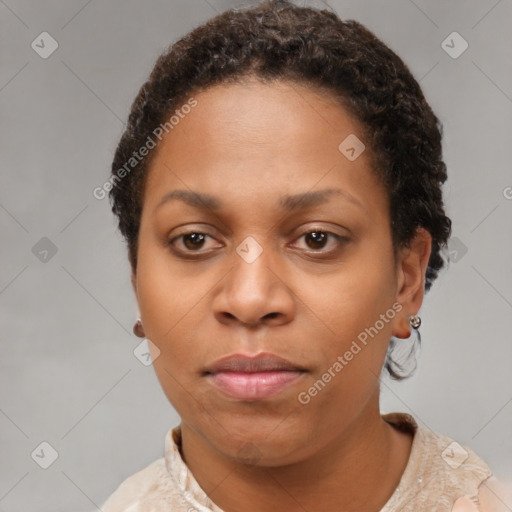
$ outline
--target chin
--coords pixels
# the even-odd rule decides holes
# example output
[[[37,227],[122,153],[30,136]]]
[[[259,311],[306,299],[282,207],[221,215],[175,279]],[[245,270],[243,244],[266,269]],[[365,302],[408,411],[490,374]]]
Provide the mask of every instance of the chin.
[[[309,443],[313,433],[308,430],[304,425],[291,425],[287,423],[285,417],[262,418],[259,420],[254,417],[250,417],[219,421],[222,426],[217,425],[216,432],[210,432],[205,436],[217,450],[227,456],[250,466],[275,467],[294,463],[306,457],[310,448]]]

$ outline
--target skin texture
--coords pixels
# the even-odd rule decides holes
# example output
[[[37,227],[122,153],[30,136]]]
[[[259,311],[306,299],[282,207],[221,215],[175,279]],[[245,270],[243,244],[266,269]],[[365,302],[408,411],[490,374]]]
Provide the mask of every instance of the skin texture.
[[[387,193],[370,168],[369,147],[354,161],[349,161],[337,148],[350,133],[363,139],[361,126],[331,97],[305,85],[277,82],[270,85],[249,79],[244,85],[217,85],[195,95],[198,104],[163,140],[149,169],[139,235],[138,264],[131,275],[146,336],[153,344],[154,367],[165,394],[182,418],[183,457],[200,485],[224,511],[379,510],[394,491],[407,464],[412,438],[382,421],[379,410],[379,379],[390,337],[408,338],[411,331],[407,316],[417,313],[423,300],[424,280],[431,247],[431,235],[420,229],[409,248],[401,249],[394,260]],[[265,401],[235,400],[213,387],[203,375],[204,368],[223,357],[237,353],[254,354],[264,352],[276,354],[308,370],[291,386]],[[297,399],[348,350],[356,337],[397,303],[403,307],[306,406]],[[330,188],[345,190],[355,198],[359,206],[340,194],[329,196],[327,202],[293,212],[284,212],[279,205],[280,196]],[[157,207],[163,196],[177,188],[215,195],[224,205],[217,211],[197,209],[177,199]],[[243,260],[235,249],[250,235],[264,250],[252,264]],[[306,233],[317,230],[332,232],[348,239],[342,244],[332,237],[320,242]],[[201,246],[185,236],[168,242],[186,231],[208,234]],[[204,255],[195,260],[183,257],[199,252]]]

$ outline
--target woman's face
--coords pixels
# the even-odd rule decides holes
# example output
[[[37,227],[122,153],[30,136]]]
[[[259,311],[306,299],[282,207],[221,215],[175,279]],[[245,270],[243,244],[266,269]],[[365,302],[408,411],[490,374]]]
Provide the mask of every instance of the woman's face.
[[[182,427],[196,434],[217,451],[231,457],[242,456],[244,444],[250,442],[262,464],[277,465],[302,459],[341,437],[354,423],[371,419],[378,413],[379,377],[391,335],[404,338],[410,333],[406,318],[420,307],[423,289],[411,297],[408,266],[393,258],[387,193],[370,170],[368,149],[361,151],[357,138],[364,143],[361,127],[332,99],[306,86],[281,82],[269,86],[252,80],[242,85],[218,85],[196,95],[197,104],[163,139],[148,174],[139,236],[138,263],[133,280],[146,337],[156,346],[152,348],[155,369],[164,392],[182,419]],[[418,276],[416,259],[412,258],[411,276]],[[220,365],[216,364],[230,356],[242,357]],[[286,360],[277,364],[272,355]],[[260,354],[270,357],[250,361]]]

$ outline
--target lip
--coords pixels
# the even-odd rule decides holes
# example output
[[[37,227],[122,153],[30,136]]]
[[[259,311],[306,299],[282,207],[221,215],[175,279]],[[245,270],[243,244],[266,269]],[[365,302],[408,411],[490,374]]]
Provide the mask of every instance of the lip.
[[[263,352],[255,355],[247,355],[239,353],[221,358],[205,369],[205,373],[234,372],[252,373],[276,371],[302,371],[306,369],[272,353]]]
[[[223,358],[206,368],[204,375],[213,386],[233,398],[244,400],[261,400],[272,397],[290,386],[302,376],[306,370],[302,367],[273,354],[267,353],[261,353],[254,356],[249,356],[242,354],[237,354]]]

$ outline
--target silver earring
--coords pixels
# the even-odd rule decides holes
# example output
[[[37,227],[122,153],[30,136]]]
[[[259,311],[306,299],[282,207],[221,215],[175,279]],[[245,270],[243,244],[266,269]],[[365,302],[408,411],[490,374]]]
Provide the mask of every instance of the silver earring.
[[[421,318],[417,315],[412,315],[408,318],[410,326],[414,329],[418,329],[420,327],[421,323]]]

